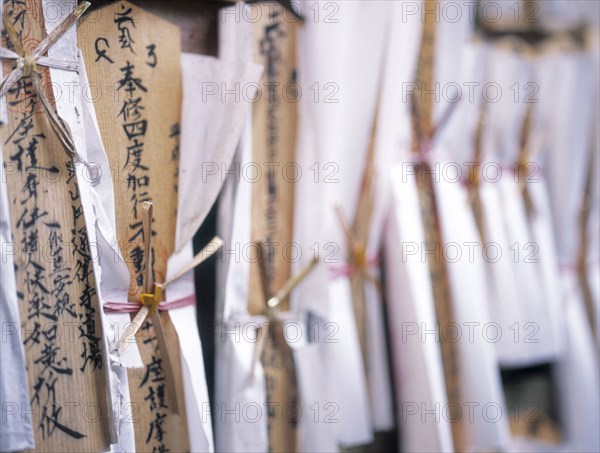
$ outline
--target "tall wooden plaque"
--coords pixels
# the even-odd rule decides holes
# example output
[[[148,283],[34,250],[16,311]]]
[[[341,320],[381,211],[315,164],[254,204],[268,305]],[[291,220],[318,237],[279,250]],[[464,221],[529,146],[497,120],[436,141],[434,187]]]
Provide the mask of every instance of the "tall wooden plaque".
[[[179,134],[181,106],[180,30],[174,25],[127,2],[120,1],[102,8],[86,17],[79,28],[79,39],[90,83],[99,93],[94,101],[102,138],[109,159],[115,190],[117,237],[131,275],[129,301],[139,301],[144,285],[144,261],[151,263],[154,282],[165,282],[168,258],[174,250],[179,159]],[[148,318],[135,336],[145,367],[128,371],[132,404],[140,409],[134,414],[136,451],[188,451],[189,447],[178,338],[168,314],[163,312],[161,318],[167,341],[169,357],[174,369],[175,382],[170,382],[163,366],[165,351],[160,350],[152,323]],[[145,256],[141,204],[150,200],[154,206],[154,220],[152,228],[152,247],[150,256]]]
[[[296,69],[295,34],[298,23],[279,3],[271,2],[252,5],[255,12],[251,17],[261,17],[254,25],[254,47],[255,61],[265,66],[260,85],[260,99],[254,104],[253,119],[253,161],[262,171],[262,177],[253,185],[252,200],[252,240],[263,242],[266,252],[265,271],[262,277],[257,266],[251,266],[249,312],[253,314],[265,313],[267,295],[276,293],[287,281],[291,273],[291,259],[285,257],[292,239],[294,187],[294,163],[296,135],[298,92],[296,82]],[[269,446],[271,451],[296,451],[296,415],[294,411],[298,399],[295,373],[291,351],[284,341],[282,326],[276,324],[271,331],[272,335],[264,346],[262,360],[265,376],[269,421]],[[288,302],[284,301],[278,308],[283,311],[288,310]],[[261,278],[266,281],[261,286]]]
[[[67,154],[52,128],[32,86],[31,77],[20,80],[11,87],[6,97],[8,118],[6,124],[0,125],[0,135],[4,165],[1,177],[6,178],[14,244],[17,288],[36,447],[36,451],[89,452],[104,451],[110,447],[107,388],[104,369],[108,364],[103,345],[96,286],[74,162]],[[25,51],[34,51],[46,34],[41,0],[27,0],[18,2],[3,0],[4,19],[12,24]],[[49,71],[38,66],[49,102],[54,103]],[[15,49],[15,44],[2,34],[2,47]],[[4,62],[3,72],[6,76],[13,69],[14,61]]]

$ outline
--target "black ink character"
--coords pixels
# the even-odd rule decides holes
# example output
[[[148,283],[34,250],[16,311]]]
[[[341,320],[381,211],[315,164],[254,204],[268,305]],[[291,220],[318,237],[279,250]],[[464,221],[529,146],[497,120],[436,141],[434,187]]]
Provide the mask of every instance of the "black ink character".
[[[122,79],[119,80],[119,84],[118,88],[119,90],[124,87],[126,92],[128,93],[129,97],[133,97],[133,95],[137,89],[147,92],[147,88],[142,84],[141,78],[137,78],[133,76],[133,70],[136,67],[127,60],[126,66],[120,68],[121,72],[124,74]]]
[[[97,62],[102,58],[106,60],[111,64],[115,62],[107,55],[107,51],[110,47],[109,43],[107,39],[103,37],[98,37],[95,42],[95,49],[97,57],[96,56],[95,62]],[[104,43],[102,48],[100,48],[100,43]]]
[[[147,65],[152,68],[156,67],[157,63],[157,56],[155,52],[156,46],[155,44],[151,44],[146,47],[148,51],[147,56],[152,60],[150,61],[146,61]]]
[[[129,26],[130,24],[135,29],[135,21],[131,15],[133,8],[129,8],[125,11],[125,5],[121,4],[122,12],[117,12],[114,20],[120,33],[119,38],[119,42],[122,49],[128,48],[134,55],[135,52],[132,46],[135,42],[132,38],[131,33]]]

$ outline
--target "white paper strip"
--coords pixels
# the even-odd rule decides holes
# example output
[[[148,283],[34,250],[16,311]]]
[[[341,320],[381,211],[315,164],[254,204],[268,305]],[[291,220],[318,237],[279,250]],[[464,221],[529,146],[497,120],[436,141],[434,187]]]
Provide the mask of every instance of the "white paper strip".
[[[169,315],[177,333],[179,339],[186,408],[191,451],[210,452],[214,451],[212,423],[209,413],[209,401],[200,335],[197,322],[196,305],[169,310]],[[167,293],[167,301],[173,301],[195,295],[194,274],[190,273],[169,285]],[[193,259],[193,248],[190,241],[187,246],[169,259],[168,264],[167,280],[179,270],[187,265]],[[198,303],[206,303],[205,299],[200,294],[197,298]]]
[[[420,209],[414,176],[405,176],[401,163],[390,172],[394,197],[393,214],[388,225],[386,236],[387,251],[386,256],[386,268],[392,277],[388,279],[387,292],[389,308],[397,397],[396,403],[401,447],[404,451],[425,452],[435,451],[453,452],[453,443],[449,422],[441,416],[441,409],[447,405],[447,400],[439,344],[436,340],[436,319],[429,270],[418,249],[425,239],[419,215]]]
[[[189,242],[208,214],[220,191],[228,171],[232,171],[231,163],[241,133],[255,97],[262,68],[258,65],[224,61],[211,57],[183,53],[182,58],[183,96],[180,153],[179,185],[178,189],[179,201],[177,218],[176,251],[180,250]]]
[[[502,415],[507,414],[494,342],[496,333],[493,338],[487,329],[491,321],[486,300],[488,292],[485,262],[479,248],[472,254],[467,250],[468,244],[478,244],[479,237],[472,211],[468,201],[469,194],[464,186],[441,179],[435,188],[444,241],[443,246],[445,253],[454,306],[454,321],[458,326],[458,339],[456,343],[459,355],[461,387],[461,398],[463,403],[473,403],[475,409],[470,413],[466,405],[461,408],[463,417],[467,420],[466,431],[469,449],[476,451],[501,450],[507,446],[510,438],[508,418]]]
[[[244,11],[245,6],[240,3],[221,10],[219,33],[219,56],[221,60],[229,62],[252,63],[253,55],[253,46],[251,24],[240,25],[239,21],[230,19],[233,17],[239,17]],[[243,143],[251,143],[251,126],[251,115],[249,115],[238,143],[232,164],[235,171],[224,176],[225,181],[219,199],[218,218],[217,222],[218,234],[225,242],[227,249],[227,244],[231,243],[234,225],[239,224],[235,219],[234,213],[238,212],[233,208],[237,200],[236,196],[241,176],[242,147]],[[225,312],[226,284],[230,260],[225,259],[219,262],[217,268],[217,305],[216,312],[217,322],[222,321]]]
[[[518,178],[527,176],[514,173],[519,156],[521,132],[528,104],[524,98],[515,103],[514,97],[506,94],[502,94],[495,103],[489,103],[484,134],[484,145],[489,168],[493,168],[487,175],[483,190],[486,197],[497,197],[496,204],[485,206],[487,217],[486,222],[493,235],[489,237],[488,241],[499,241],[494,247],[502,253],[497,263],[493,263],[497,290],[502,288],[503,274],[509,285],[515,284],[516,293],[502,292],[493,308],[494,318],[501,324],[502,336],[497,344],[501,363],[506,366],[527,366],[556,359],[558,352],[557,334],[553,330],[552,302],[546,297],[543,283],[544,269],[538,251],[540,245],[532,235],[533,231],[527,217],[523,194]],[[510,49],[500,48],[490,54],[490,67],[486,78],[501,87],[524,87],[531,82],[532,74],[529,62]],[[504,231],[493,231],[502,224]]]
[[[554,85],[549,85],[546,79],[540,79],[540,100],[551,104],[553,114],[548,120],[548,128],[553,131],[544,170],[548,178],[558,253],[561,262],[562,306],[561,324],[565,330],[565,349],[558,362],[559,392],[565,432],[566,448],[570,451],[600,451],[600,443],[595,426],[600,424],[600,408],[597,403],[600,396],[600,384],[598,354],[585,311],[583,298],[575,270],[575,266],[580,238],[579,216],[586,178],[590,148],[599,146],[590,142],[594,136],[592,132],[597,125],[598,64],[596,55],[549,48],[542,61],[544,72],[553,71],[560,75]],[[591,286],[598,298],[597,266]],[[590,249],[589,272],[593,273],[596,258]],[[583,89],[589,94],[583,98],[576,96]]]
[[[227,219],[232,222],[230,240],[226,243],[224,252],[225,262],[221,264],[220,270],[225,272],[221,281],[223,302],[217,315],[220,327],[216,342],[215,397],[213,410],[215,414],[215,450],[236,452],[249,451],[263,452],[268,451],[268,440],[265,385],[262,367],[255,362],[256,348],[256,329],[264,322],[264,318],[247,316],[249,271],[250,261],[241,258],[241,248],[250,243],[252,186],[246,178],[237,178],[235,174],[231,174],[228,181],[231,198],[226,200],[221,206],[220,220]],[[229,61],[248,64],[252,59],[252,23],[238,19],[244,16],[247,5],[239,3],[234,6],[221,9],[220,38],[221,57]],[[252,153],[251,115],[245,120],[245,125],[238,147],[235,162],[241,167],[250,162]],[[257,405],[263,411],[259,414],[256,410],[251,417],[242,416],[241,411],[245,408],[257,409]],[[220,229],[227,227],[220,223]]]
[[[374,429],[387,430],[394,424],[390,403],[391,388],[386,360],[385,331],[381,315],[381,301],[377,293],[367,289],[368,363],[363,362],[347,275],[332,278],[332,266],[344,266],[347,255],[345,237],[334,212],[334,203],[339,202],[346,219],[351,222],[355,213],[367,153],[372,134],[375,110],[379,100],[382,65],[387,38],[387,28],[392,2],[339,2],[335,17],[336,25],[323,21],[306,20],[299,34],[298,51],[298,82],[305,92],[318,88],[319,101],[304,95],[300,102],[300,122],[298,130],[297,161],[304,174],[297,183],[294,228],[294,240],[302,250],[303,259],[294,265],[294,271],[300,269],[314,253],[319,253],[324,263],[314,270],[313,284],[301,285],[292,296],[292,307],[301,312],[309,311],[338,327],[339,344],[316,344],[309,347],[319,349],[326,359],[325,367],[332,398],[339,408],[339,423],[332,427],[323,424],[311,426],[311,446],[325,449],[329,441],[328,434],[332,428],[338,430],[339,442],[342,446],[363,445],[372,441]],[[368,252],[375,256],[379,247],[379,240],[369,241]],[[373,230],[381,229],[383,223],[373,217]],[[317,2],[314,8],[326,8],[326,2]],[[365,374],[365,368],[369,373],[369,381]],[[364,67],[373,68],[365,72]]]
[[[308,313],[305,318],[298,320],[298,325],[302,328],[299,340],[293,343],[288,341],[294,352],[294,360],[296,369],[298,385],[300,389],[300,404],[303,412],[298,425],[298,452],[334,452],[338,450],[338,439],[337,432],[333,429],[325,429],[340,423],[339,406],[333,397],[331,389],[331,381],[328,377],[327,356],[324,351],[323,344],[332,341],[339,340],[331,335],[335,330],[331,328],[333,325],[318,317]],[[312,276],[308,276],[304,284],[314,284],[311,280]]]
[[[262,416],[258,419],[236,416],[234,412],[227,416],[225,410],[240,411],[244,405],[258,405],[265,409],[266,397],[262,367],[252,363],[256,344],[253,335],[254,330],[264,321],[261,317],[248,319],[247,312],[249,269],[249,261],[237,258],[235,254],[228,257],[229,267],[226,279],[224,308],[222,330],[217,337],[216,346],[217,358],[216,362],[215,421],[215,443],[217,451],[268,451],[267,416]],[[233,227],[229,248],[235,250],[250,242],[250,224],[251,188],[250,183],[241,180],[237,188],[234,208]],[[241,146],[241,161],[242,165],[250,160],[251,126],[247,124]],[[254,380],[248,378],[254,368]],[[245,327],[248,323],[252,323],[249,328]]]
[[[175,271],[185,266],[192,258],[191,240],[210,210],[220,191],[244,126],[256,91],[255,87],[262,68],[257,65],[225,62],[212,57],[189,54],[182,54],[182,67],[183,95],[178,198],[178,211],[176,241],[176,252],[170,259],[168,265],[168,276],[175,275]],[[209,402],[199,333],[197,328],[195,307],[171,310],[171,318],[180,338],[184,376],[184,384],[191,447],[193,451],[214,451],[212,422],[207,410]],[[167,301],[194,295],[193,273],[169,286]],[[224,97],[223,91],[237,89],[246,94],[242,101],[231,95]],[[201,294],[198,299],[202,304]],[[204,426],[202,431],[197,426]]]
[[[563,319],[566,330],[566,347],[565,352],[558,364],[558,376],[561,387],[560,400],[563,411],[567,447],[569,451],[595,452],[600,450],[600,441],[596,427],[600,419],[600,408],[598,404],[600,397],[600,378],[598,356],[598,352],[591,338],[591,334],[576,276],[572,274],[563,276],[564,292],[565,297]]]
[[[396,414],[398,426],[399,448],[403,451],[452,451],[452,440],[449,423],[435,414],[447,403],[439,346],[431,334],[435,329],[435,317],[428,266],[419,256],[406,260],[403,244],[409,243],[422,244],[424,239],[420,219],[420,211],[414,180],[407,173],[399,160],[402,150],[410,147],[410,108],[407,98],[407,91],[414,80],[415,68],[420,41],[421,18],[418,9],[423,4],[417,3],[417,14],[406,15],[405,4],[390,2],[391,27],[386,56],[384,85],[381,100],[380,120],[378,124],[376,178],[378,185],[376,196],[380,198],[387,193],[391,194],[384,239],[387,311],[396,398]],[[422,335],[423,329],[429,329],[429,341],[424,341]],[[374,220],[382,216],[375,209]],[[380,204],[387,208],[387,201],[382,200]],[[379,235],[375,226],[373,235]]]

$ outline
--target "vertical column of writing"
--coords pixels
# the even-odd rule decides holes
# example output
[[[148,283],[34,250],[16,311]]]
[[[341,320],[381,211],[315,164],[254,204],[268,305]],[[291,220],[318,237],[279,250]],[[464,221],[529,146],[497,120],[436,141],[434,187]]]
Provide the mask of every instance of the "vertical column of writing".
[[[252,240],[261,241],[266,245],[267,256],[265,260],[267,283],[270,292],[277,291],[288,279],[291,272],[291,264],[283,252],[292,239],[294,183],[284,177],[285,167],[294,163],[297,119],[297,99],[295,42],[295,24],[286,19],[290,14],[283,14],[283,7],[273,4],[257,5],[261,19],[255,25],[254,35],[255,41],[255,59],[265,66],[261,83],[261,97],[254,105],[253,118],[253,160],[262,170],[262,176],[253,187]],[[249,311],[256,313],[261,312],[264,308],[259,282],[258,270],[253,266],[251,272],[251,287],[258,290],[250,292]],[[287,309],[287,300],[281,308]]]
[[[77,303],[80,308],[78,330],[82,348],[81,356],[82,362],[80,371],[85,371],[89,366],[93,371],[102,367],[102,355],[100,331],[97,325],[98,314],[93,302],[97,296],[93,275],[93,270],[83,210],[80,199],[80,193],[76,181],[76,176],[73,161],[66,162],[66,168],[68,177],[67,182],[71,203],[72,217],[71,242],[73,246],[71,256],[74,274],[73,278],[81,284],[81,289]],[[59,279],[55,277],[54,284],[59,288],[61,284]]]
[[[142,95],[149,92],[141,78],[135,74],[136,66],[127,58],[125,64],[120,67],[121,76],[116,85],[117,94],[125,95],[118,114],[121,122],[121,127],[126,139],[126,159],[122,169],[125,175],[128,204],[130,208],[130,220],[126,237],[126,244],[127,255],[133,268],[131,293],[137,294],[144,283],[143,270],[144,259],[151,259],[144,256],[143,233],[140,208],[142,202],[151,200],[148,191],[148,187],[150,183],[149,168],[143,162],[146,133],[148,129],[148,122],[144,115],[145,106]],[[121,4],[119,9],[115,13],[114,21],[119,33],[118,41],[121,48],[135,55],[133,35],[132,30],[136,26],[132,13],[134,8]]]
[[[173,147],[171,151],[171,161],[175,163],[175,165],[173,189],[175,193],[178,193],[179,166],[178,165],[180,153],[180,123],[176,123],[171,126],[169,138],[173,140]],[[177,204],[175,207],[175,218],[177,213]]]
[[[77,324],[78,316],[75,303],[67,289],[73,285],[73,271],[70,257],[66,256],[64,248],[66,244],[63,234],[64,229],[59,220],[41,204],[41,180],[50,175],[59,173],[59,169],[54,163],[44,167],[39,160],[40,149],[44,148],[46,137],[44,133],[35,131],[34,118],[36,102],[34,95],[17,100],[9,101],[10,108],[18,106],[28,110],[17,115],[19,119],[17,127],[9,136],[9,142],[15,152],[9,153],[8,161],[16,164],[21,183],[13,202],[16,212],[11,213],[16,221],[15,239],[20,238],[19,244],[22,251],[21,260],[16,261],[18,297],[24,303],[21,310],[24,327],[24,343],[27,354],[27,363],[32,386],[31,401],[37,438],[43,441],[52,436],[57,429],[76,439],[86,436],[61,418],[63,408],[57,394],[61,382],[73,376],[73,365],[62,349],[58,331],[67,326],[72,329]],[[26,88],[27,82],[21,81],[12,94]],[[42,256],[42,252],[47,246],[48,260]],[[72,330],[69,335],[74,338]]]
[[[266,299],[284,285],[291,275],[291,263],[284,253],[292,239],[294,183],[284,178],[284,170],[294,162],[295,152],[298,95],[296,81],[295,29],[296,25],[281,5],[269,3],[254,6],[256,14],[251,17],[261,17],[254,25],[255,59],[265,67],[261,81],[262,97],[254,104],[253,119],[253,161],[263,169],[262,178],[253,186],[252,203],[252,240],[262,242],[265,246],[264,272],[261,277],[258,266],[251,266],[249,310],[251,314],[265,313]],[[269,334],[261,358],[265,375],[269,437],[269,447],[271,451],[296,451],[296,428],[297,386],[292,353],[284,338],[282,327],[278,322],[264,332]],[[284,300],[278,308],[284,311],[288,309],[288,301]]]
[[[157,355],[158,348],[157,341],[153,334],[152,325],[150,321],[146,321],[141,329],[144,337],[143,341],[145,345],[151,344],[153,353],[150,361],[145,367],[144,374],[139,386],[145,392],[144,401],[148,404],[144,410],[148,410],[151,415],[147,427],[141,427],[141,433],[145,438],[146,448],[152,448],[152,451],[167,451],[167,447],[165,444],[165,434],[167,411],[169,408],[166,401],[165,392],[165,378],[161,360]]]

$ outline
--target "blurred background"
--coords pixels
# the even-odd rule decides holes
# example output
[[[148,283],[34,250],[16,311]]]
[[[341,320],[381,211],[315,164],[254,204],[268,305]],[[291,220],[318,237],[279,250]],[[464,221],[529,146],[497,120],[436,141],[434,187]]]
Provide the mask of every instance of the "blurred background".
[[[600,451],[598,407],[599,201],[599,148],[600,2],[593,0],[360,1],[356,0],[317,2],[302,0],[282,3],[293,19],[300,14],[305,21],[292,21],[297,28],[298,80],[339,83],[338,104],[300,111],[301,121],[315,121],[315,150],[310,156],[330,159],[340,166],[341,191],[358,204],[363,169],[348,170],[351,161],[368,162],[366,155],[373,124],[377,125],[376,198],[387,199],[385,230],[375,243],[381,257],[384,300],[382,306],[384,347],[388,373],[393,422],[387,429],[377,429],[372,443],[340,443],[345,451]],[[425,349],[409,346],[407,324],[421,326],[418,291],[430,292],[410,274],[420,266],[409,259],[395,259],[409,251],[403,245],[415,238],[407,218],[419,219],[420,211],[406,207],[412,179],[424,162],[440,172],[436,203],[445,236],[501,244],[505,259],[464,266],[450,275],[456,317],[472,319],[460,312],[486,305],[487,321],[503,327],[503,341],[495,341],[493,332],[486,332],[485,346],[460,351],[474,360],[464,359],[461,376],[472,388],[482,383],[482,398],[469,401],[478,413],[490,401],[500,401],[504,412],[499,423],[492,412],[482,416],[495,427],[466,435],[467,440],[458,446],[455,432],[443,431],[435,415],[414,415],[421,403],[418,382],[433,380]],[[216,56],[223,55],[223,32],[235,15],[223,15],[224,8],[235,8],[234,1],[140,1],[134,3],[181,26],[183,51]],[[217,289],[217,259],[196,273],[197,294],[203,295],[198,314],[210,395],[215,396],[215,323],[223,320],[223,297]],[[218,231],[218,213],[230,203],[225,195],[219,200],[194,240],[196,252]],[[458,185],[465,191],[475,224],[467,224],[452,195]],[[423,152],[423,144],[415,146],[415,123],[429,112],[422,139],[435,137],[435,145]],[[299,217],[307,214],[297,207],[294,236],[303,243],[320,225],[307,226],[304,237]],[[488,282],[485,290],[469,286],[480,277]],[[363,128],[365,136],[352,143],[352,131]],[[470,290],[485,297],[468,303]],[[303,192],[296,187],[296,206],[301,205]],[[402,170],[388,176],[387,170],[395,165]],[[372,405],[374,416],[387,409]],[[213,418],[216,432],[224,428]],[[470,236],[463,231],[476,231],[480,237]],[[96,0],[94,8],[110,3]],[[300,144],[297,153],[311,147]],[[435,222],[423,228],[435,229]]]

